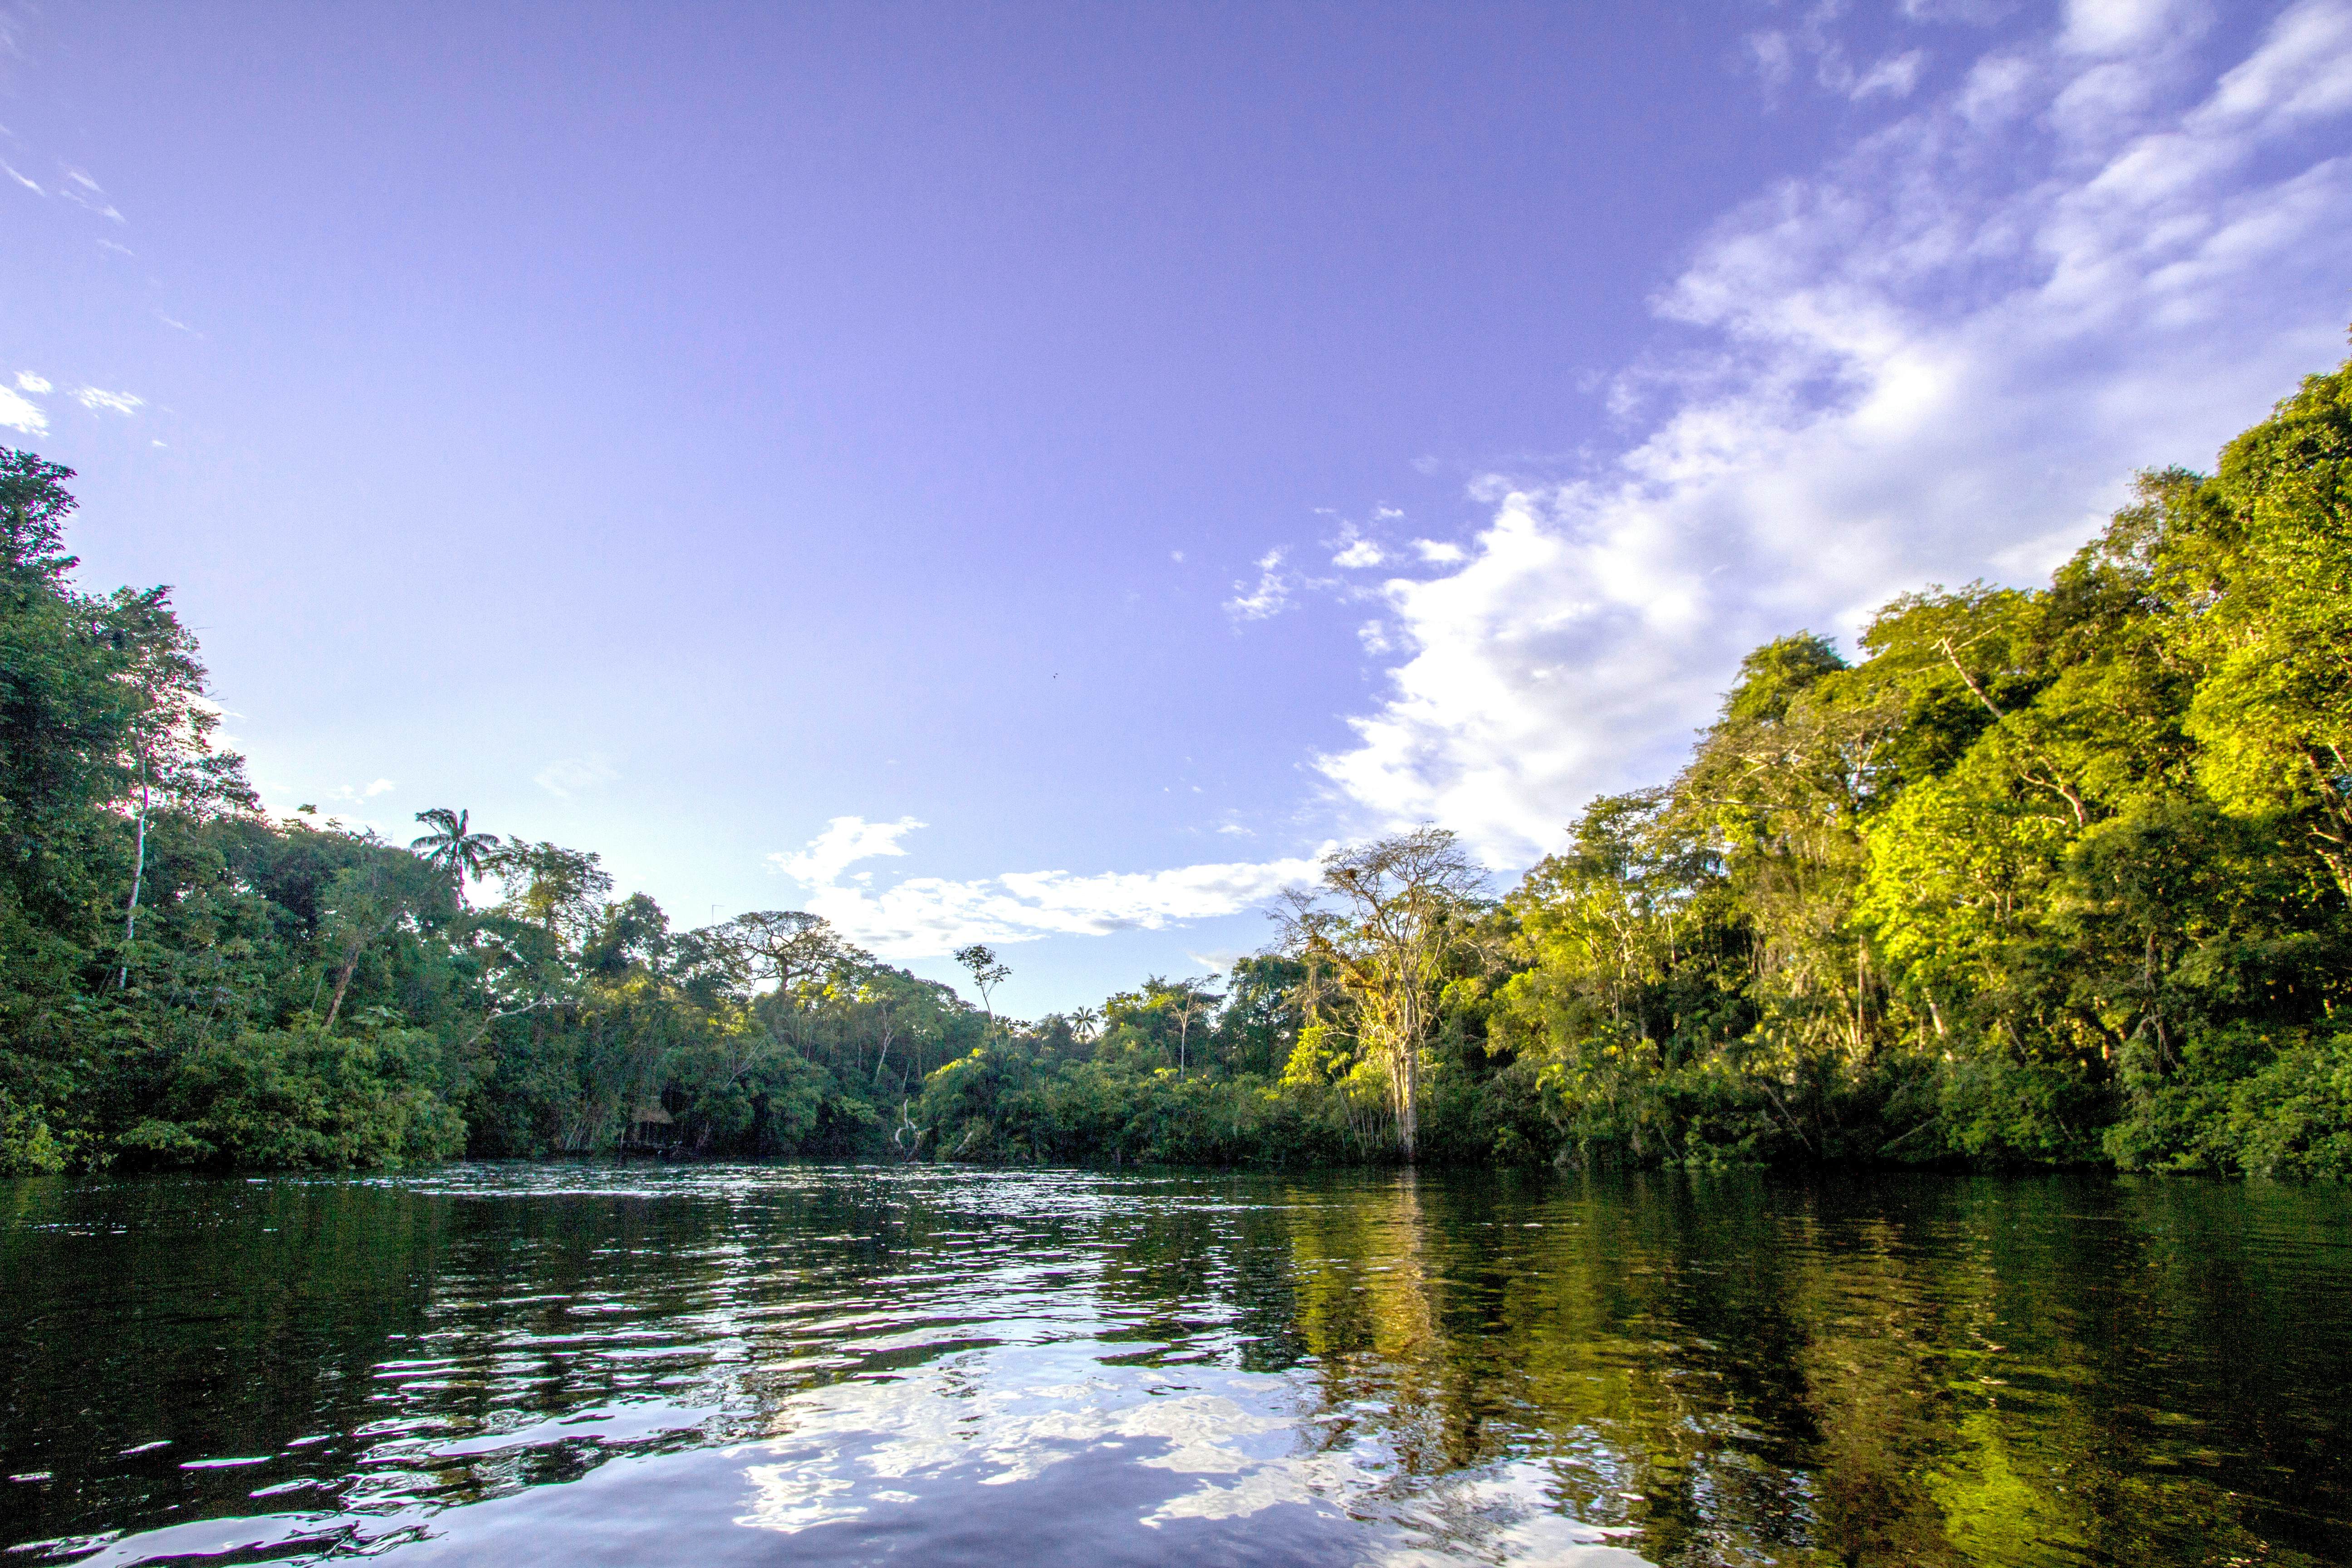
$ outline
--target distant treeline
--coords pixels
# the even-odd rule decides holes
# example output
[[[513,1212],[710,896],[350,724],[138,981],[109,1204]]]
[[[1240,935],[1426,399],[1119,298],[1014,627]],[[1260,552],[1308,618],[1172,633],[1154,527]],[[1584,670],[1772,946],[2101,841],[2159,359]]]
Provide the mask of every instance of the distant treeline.
[[[70,472],[18,452],[0,463],[0,1169],[329,1166],[637,1150],[674,1155],[868,1154],[997,1161],[1247,1163],[1402,1160],[1568,1165],[1954,1163],[2352,1175],[2352,363],[2304,387],[2223,451],[2216,474],[2148,473],[2135,501],[2040,590],[1930,589],[1886,605],[1863,637],[1859,663],[1801,632],[1755,650],[1680,776],[1655,789],[1591,802],[1566,847],[1498,900],[1447,833],[1431,827],[1342,852],[1282,910],[1277,941],[1223,978],[1150,981],[1096,1007],[1023,1023],[986,1005],[1004,966],[983,947],[961,953],[982,1006],[858,951],[813,915],[767,911],[680,933],[645,896],[614,901],[595,855],[477,832],[462,812],[425,812],[415,845],[258,809],[237,757],[215,750],[197,648],[161,591],[83,594],[61,545]],[[501,900],[471,909],[465,889],[488,871]]]

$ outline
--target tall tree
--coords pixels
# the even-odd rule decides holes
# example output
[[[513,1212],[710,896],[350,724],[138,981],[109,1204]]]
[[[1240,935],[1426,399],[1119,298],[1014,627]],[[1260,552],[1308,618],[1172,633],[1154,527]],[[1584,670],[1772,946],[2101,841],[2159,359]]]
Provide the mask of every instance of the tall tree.
[[[2312,376],[2266,420],[2231,441],[2213,479],[2175,498],[2184,522],[2165,561],[2183,612],[2172,620],[2179,643],[2201,666],[2189,727],[2203,746],[2200,772],[2219,803],[2241,814],[2285,813],[2296,819],[2339,889],[2352,898],[2352,362],[2330,374]]]
[[[1187,1073],[1190,1033],[1196,1026],[1213,1022],[1223,996],[1208,989],[1220,978],[1213,973],[1197,980],[1190,978],[1169,982],[1156,978],[1147,981],[1145,989],[1151,1006],[1166,1015],[1176,1024],[1178,1077],[1181,1081]]]
[[[992,989],[1011,974],[1009,966],[1001,962],[993,950],[984,944],[973,943],[956,951],[954,960],[971,973],[976,989],[981,995],[989,1030],[992,1035],[995,1026],[992,998]]]
[[[74,472],[24,451],[0,451],[0,874],[47,934],[88,939],[83,917],[91,872],[113,860],[107,807],[128,782],[121,760],[137,712],[137,696],[120,678],[125,661],[104,630],[102,603],[75,593],[67,576],[77,562],[62,549],[63,526],[77,504],[63,484]]]
[[[211,738],[220,712],[205,693],[206,673],[198,657],[196,639],[172,610],[167,588],[119,591],[107,601],[104,634],[122,660],[119,679],[137,700],[125,742],[123,766],[132,782],[131,805],[134,832],[131,876],[125,900],[124,960],[118,973],[118,987],[128,982],[131,948],[136,937],[153,816],[159,808],[189,816],[255,808],[257,804],[243,775],[241,756],[215,751]]]
[[[587,935],[613,886],[611,875],[601,868],[600,857],[592,852],[573,851],[548,842],[530,843],[518,837],[509,838],[486,860],[487,868],[507,884],[503,908],[516,918],[537,926],[551,937],[575,945]]]
[[[798,988],[850,959],[855,951],[843,941],[837,930],[823,917],[803,911],[750,911],[730,921],[731,931],[751,958],[755,977],[774,982],[780,994],[797,997]]]
[[[1281,917],[1287,947],[1315,968],[1327,973],[1354,1005],[1358,1039],[1385,1068],[1400,1151],[1408,1162],[1418,1157],[1423,1057],[1437,1016],[1440,986],[1451,962],[1481,942],[1476,917],[1486,879],[1450,830],[1428,826],[1327,856],[1319,886],[1288,893]]]

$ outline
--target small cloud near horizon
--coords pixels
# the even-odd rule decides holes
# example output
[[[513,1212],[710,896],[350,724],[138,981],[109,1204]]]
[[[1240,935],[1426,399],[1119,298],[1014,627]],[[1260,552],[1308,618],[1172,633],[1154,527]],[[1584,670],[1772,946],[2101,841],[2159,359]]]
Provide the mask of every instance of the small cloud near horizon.
[[[904,856],[899,839],[925,825],[912,818],[877,824],[855,816],[835,817],[802,852],[771,854],[769,864],[808,888],[805,909],[826,919],[853,941],[895,960],[940,956],[973,942],[1013,943],[1060,935],[1105,935],[1118,931],[1152,930],[1241,912],[1265,903],[1283,889],[1318,878],[1327,844],[1311,856],[1256,863],[1213,863],[1150,872],[1077,875],[1057,868],[961,880],[918,876],[873,891],[866,873],[841,881],[847,866],[874,856]]]
[[[559,759],[549,763],[533,775],[535,784],[560,798],[569,799],[579,794],[616,779],[619,775],[608,760],[599,753],[586,756]]]
[[[766,857],[772,868],[808,886],[823,886],[832,884],[850,864],[875,857],[902,857],[908,852],[897,842],[906,835],[929,825],[910,816],[886,823],[870,823],[858,816],[831,817],[825,829],[798,853],[777,852]]]

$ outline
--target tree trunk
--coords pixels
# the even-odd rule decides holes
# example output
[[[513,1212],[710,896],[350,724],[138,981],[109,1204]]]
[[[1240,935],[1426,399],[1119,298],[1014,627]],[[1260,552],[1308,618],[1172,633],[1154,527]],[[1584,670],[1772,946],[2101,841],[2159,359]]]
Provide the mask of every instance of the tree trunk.
[[[321,1027],[321,1034],[331,1033],[355,969],[360,952],[355,949],[347,957],[340,972],[328,1015]]]
[[[125,956],[118,976],[118,989],[127,989],[129,950],[135,939],[136,919],[143,879],[145,829],[150,805],[150,791],[147,777],[146,753],[143,747],[140,751],[141,778],[140,807],[136,820],[134,878],[130,893],[126,915]]]
[[[1418,1052],[1415,1047],[1408,1045],[1402,1049],[1395,1068],[1397,1089],[1399,1142],[1402,1157],[1409,1165],[1417,1159],[1418,1084]]]

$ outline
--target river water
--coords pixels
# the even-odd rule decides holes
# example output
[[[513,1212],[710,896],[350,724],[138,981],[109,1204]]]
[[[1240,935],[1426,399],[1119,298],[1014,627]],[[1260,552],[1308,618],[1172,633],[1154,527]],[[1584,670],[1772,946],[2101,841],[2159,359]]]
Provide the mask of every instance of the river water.
[[[2085,1179],[1543,1180],[1490,1175],[1207,1176],[792,1164],[740,1167],[461,1166],[400,1178],[0,1182],[0,1564],[315,1561],[364,1553],[395,1564],[1072,1563],[2161,1564],[2352,1563],[2352,1192]]]

